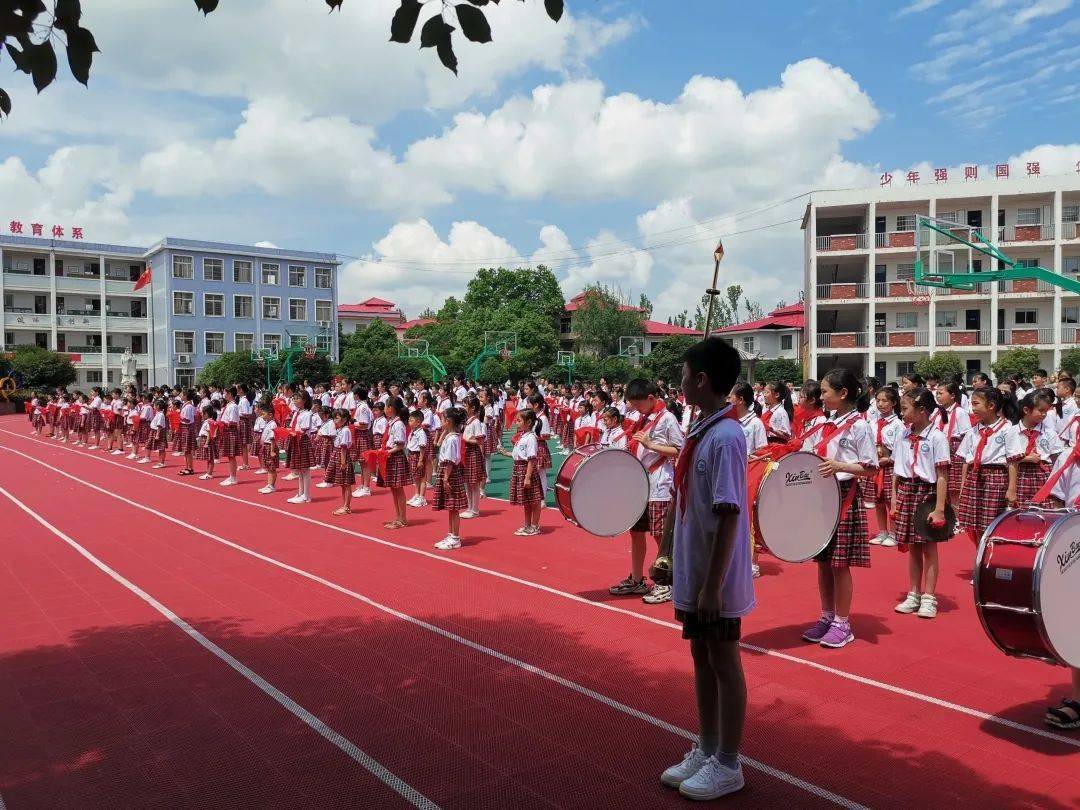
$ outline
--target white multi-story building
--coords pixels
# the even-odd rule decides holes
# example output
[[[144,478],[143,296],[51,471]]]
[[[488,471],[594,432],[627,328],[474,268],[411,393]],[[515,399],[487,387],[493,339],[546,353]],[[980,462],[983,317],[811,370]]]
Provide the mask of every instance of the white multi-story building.
[[[805,278],[809,374],[819,377],[834,366],[846,366],[861,374],[891,381],[910,371],[919,358],[936,351],[955,351],[964,359],[968,374],[988,372],[1001,351],[1021,346],[1038,348],[1044,367],[1057,368],[1063,348],[1079,345],[1080,295],[1034,280],[982,283],[973,291],[922,287],[913,284],[916,216],[923,215],[957,223],[964,235],[977,229],[1011,259],[1052,270],[1075,280],[1080,277],[1080,174],[1057,176],[1033,176],[892,186],[870,189],[821,192],[812,196],[802,224],[805,235]],[[972,251],[971,270],[989,270],[990,257]]]

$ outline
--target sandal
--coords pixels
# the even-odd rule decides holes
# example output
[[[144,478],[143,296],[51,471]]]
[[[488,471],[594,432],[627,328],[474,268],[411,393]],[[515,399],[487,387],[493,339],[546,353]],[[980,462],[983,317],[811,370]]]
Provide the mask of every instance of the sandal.
[[[177,475],[182,476],[189,476],[194,474],[194,469],[183,469],[178,471]]]
[[[397,529],[406,527],[407,523],[403,521],[398,520],[394,520],[383,524],[384,528],[391,529]]]
[[[332,514],[336,516],[339,516],[351,514],[351,509],[343,506],[333,511]]]
[[[1048,725],[1061,729],[1080,729],[1080,700],[1064,699],[1060,707],[1052,707],[1047,710],[1045,721]]]

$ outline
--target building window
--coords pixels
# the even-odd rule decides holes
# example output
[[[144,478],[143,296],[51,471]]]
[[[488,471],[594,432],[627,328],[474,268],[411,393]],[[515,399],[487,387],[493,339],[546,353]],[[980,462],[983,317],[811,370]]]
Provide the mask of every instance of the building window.
[[[901,377],[914,374],[916,373],[915,365],[916,367],[916,361],[896,361],[897,376]]]
[[[203,270],[203,280],[210,281],[222,282],[224,274],[223,271],[223,260],[214,258],[205,258],[202,260]]]
[[[793,347],[793,336],[789,334],[785,335],[780,335],[780,346],[781,350],[786,351],[790,351]]]
[[[225,337],[223,332],[206,332],[204,335],[204,341],[205,353],[208,355],[219,355],[225,353]]]
[[[204,304],[204,316],[209,317],[224,317],[224,302],[225,296],[222,294],[205,294],[203,298]]]
[[[1035,258],[1026,258],[1017,260],[1016,266],[1020,268],[1034,268],[1039,266],[1039,260]]]
[[[1064,324],[1075,325],[1080,323],[1080,307],[1073,306],[1062,307],[1062,323]]]
[[[898,312],[896,315],[896,328],[901,329],[915,329],[918,324],[918,314],[915,312]]]
[[[329,352],[331,349],[331,336],[328,334],[319,334],[316,338],[316,346],[319,351]]]
[[[1018,208],[1016,223],[1019,226],[1024,226],[1041,225],[1041,221],[1042,211],[1041,207],[1035,207],[1033,208]]]
[[[234,333],[234,351],[242,353],[250,353],[254,346],[254,335],[251,333]]]
[[[267,285],[278,285],[280,269],[278,264],[264,263],[261,266],[261,276],[262,284]]]
[[[914,280],[914,263],[901,263],[896,265],[896,279],[902,281]]]
[[[263,335],[262,345],[264,349],[279,351],[281,347],[281,334],[267,333]]]
[[[309,341],[309,336],[302,334],[293,334],[289,336],[289,346],[301,348],[307,345]]]
[[[316,267],[314,270],[314,287],[322,289],[330,289],[332,286],[332,272],[330,268],[322,267]]]
[[[752,336],[747,336],[742,338],[743,351],[750,353],[755,351],[755,338]]]
[[[897,215],[896,220],[896,231],[914,231],[916,224],[916,215],[912,214],[913,215]]]
[[[253,312],[253,296],[245,295],[233,295],[234,305],[234,318],[250,319],[254,317]]]
[[[1062,223],[1071,223],[1080,222],[1080,205],[1064,205],[1062,208]]]
[[[303,321],[307,320],[307,301],[304,299],[289,299],[289,316],[290,320],[296,320]]]
[[[189,256],[173,256],[172,269],[172,277],[182,279],[194,279],[193,262],[193,257]]]
[[[233,260],[233,278],[235,283],[253,283],[253,265],[251,261],[245,260]]]
[[[317,322],[330,323],[332,320],[332,301],[315,301],[315,318]]]
[[[180,388],[185,389],[193,388],[195,382],[196,373],[195,369],[175,369],[175,385]]]
[[[940,212],[935,215],[937,219],[955,224],[959,221],[957,212]]]
[[[957,311],[943,311],[939,310],[936,315],[936,326],[939,328],[956,328],[957,324]]]
[[[289,277],[289,287],[306,287],[306,268],[303,266],[289,265],[288,269]]]
[[[1080,256],[1072,256],[1070,257],[1064,257],[1062,263],[1062,270],[1066,273],[1080,273]]]
[[[174,334],[174,354],[193,354],[195,345],[195,331],[176,331]]]
[[[92,384],[100,384],[102,381],[102,374],[100,369],[95,370],[87,370],[86,375],[86,382]]]
[[[4,344],[9,347],[15,344],[14,336],[14,332],[6,331],[4,334]]]
[[[1033,325],[1038,323],[1038,311],[1033,309],[1029,309],[1025,310],[1016,310],[1014,318],[1015,325]]]
[[[194,314],[194,292],[173,291],[173,315],[187,315],[189,316]]]
[[[262,317],[266,319],[280,319],[280,298],[274,297],[262,297]]]

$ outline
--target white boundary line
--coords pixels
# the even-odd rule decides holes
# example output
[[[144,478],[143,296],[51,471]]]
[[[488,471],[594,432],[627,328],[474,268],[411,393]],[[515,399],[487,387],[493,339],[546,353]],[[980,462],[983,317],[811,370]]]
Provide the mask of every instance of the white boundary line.
[[[87,487],[254,558],[317,583],[387,614],[571,690],[616,710],[687,740],[696,741],[697,736],[687,730],[622,703],[582,685],[383,604],[321,576],[276,559],[127,498],[76,478],[61,470],[55,471]],[[821,787],[744,755],[739,755],[742,763],[784,782],[849,810],[869,810],[864,806]],[[45,521],[0,487],[0,491],[33,517],[72,545],[100,568],[138,593],[160,611],[187,630],[190,626],[129,583]],[[189,634],[198,634],[192,627]],[[213,644],[207,640],[204,646]]]
[[[443,555],[396,543],[265,504],[205,489],[87,453],[81,455],[190,490],[236,502],[251,507],[261,509],[390,548],[414,554],[479,573],[495,577],[601,610],[619,614],[660,626],[681,631],[682,625],[603,602],[598,602],[549,586]],[[976,719],[1080,748],[1080,738],[1067,737],[1048,730],[1030,726],[986,712],[871,678],[852,673],[821,663],[761,646],[740,642],[742,648],[758,654],[804,666],[869,687],[875,688],[969,716]],[[31,456],[6,446],[5,449],[81,483],[85,483],[80,479]],[[0,433],[36,441],[8,430],[0,429]]]
[[[21,510],[67,544],[101,571],[134,594],[175,625],[197,643],[222,661],[356,762],[419,810],[438,810],[438,806],[410,785],[395,775],[353,743],[208,638],[166,606],[103,562],[72,538],[37,514],[0,485],[0,492]],[[0,799],[0,810],[4,809]]]

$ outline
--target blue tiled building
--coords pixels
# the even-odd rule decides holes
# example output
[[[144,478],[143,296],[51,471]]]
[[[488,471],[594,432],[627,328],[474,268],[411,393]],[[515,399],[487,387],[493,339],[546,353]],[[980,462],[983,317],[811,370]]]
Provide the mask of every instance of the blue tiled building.
[[[26,342],[73,354],[79,375],[76,385],[119,384],[121,356],[126,349],[135,354],[140,382],[151,384],[190,384],[203,366],[225,352],[313,343],[337,357],[337,273],[340,263],[334,254],[167,238],[147,248],[14,236],[0,236],[0,287],[4,308],[4,327],[0,351]],[[148,265],[152,270],[152,284],[135,292],[134,282]]]

